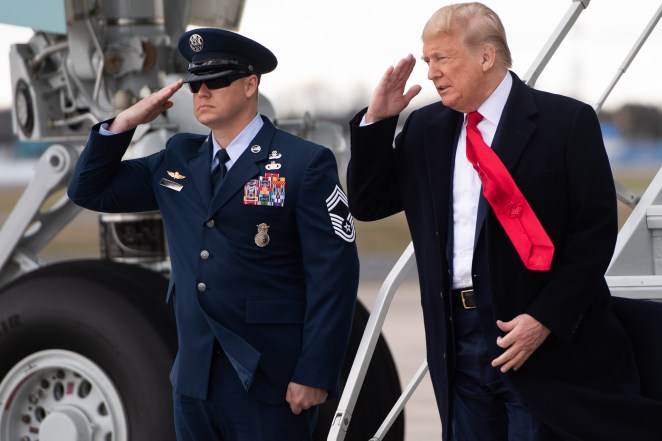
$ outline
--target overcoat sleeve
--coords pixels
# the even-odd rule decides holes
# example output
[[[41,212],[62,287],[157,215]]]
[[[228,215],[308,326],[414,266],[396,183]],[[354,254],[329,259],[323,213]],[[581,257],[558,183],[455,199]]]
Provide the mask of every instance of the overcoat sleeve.
[[[396,129],[398,117],[394,117],[361,127],[360,122],[367,109],[364,109],[355,116],[350,123],[351,143],[351,158],[349,163],[347,176],[349,204],[353,215],[358,219],[364,221],[378,220],[399,212],[403,210],[403,206],[399,187],[395,153],[393,147],[393,141]]]

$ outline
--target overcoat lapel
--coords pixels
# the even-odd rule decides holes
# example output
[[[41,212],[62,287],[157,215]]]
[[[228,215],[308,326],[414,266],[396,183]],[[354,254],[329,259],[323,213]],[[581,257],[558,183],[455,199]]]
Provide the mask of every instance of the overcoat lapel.
[[[230,200],[231,197],[238,191],[251,179],[259,175],[260,169],[257,163],[265,161],[268,157],[273,137],[276,132],[276,128],[264,117],[264,124],[249,146],[242,154],[227,173],[218,192],[212,199],[210,209],[210,214],[214,213]]]
[[[531,122],[530,117],[537,112],[533,96],[527,86],[513,74],[513,85],[492,143],[492,147],[511,174],[535,130],[535,124]]]

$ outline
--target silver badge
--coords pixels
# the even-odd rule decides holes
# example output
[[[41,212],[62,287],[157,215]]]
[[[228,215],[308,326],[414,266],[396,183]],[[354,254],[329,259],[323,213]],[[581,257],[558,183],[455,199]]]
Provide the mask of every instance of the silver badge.
[[[251,152],[254,153],[259,153],[261,150],[261,146],[257,145],[253,145],[251,148]]]
[[[281,164],[274,161],[270,161],[272,162],[270,163],[265,166],[266,170],[270,170],[269,171],[273,170],[277,170],[281,168]]]
[[[200,52],[203,48],[203,41],[202,37],[198,34],[194,34],[190,36],[189,41],[190,47],[195,53]]]
[[[282,157],[282,155],[278,152],[275,150],[271,152],[268,158],[269,159],[278,159]]]
[[[254,239],[257,246],[262,247],[267,246],[270,240],[268,233],[269,226],[265,223],[260,223],[262,224],[257,225],[257,229],[258,233],[256,234]]]

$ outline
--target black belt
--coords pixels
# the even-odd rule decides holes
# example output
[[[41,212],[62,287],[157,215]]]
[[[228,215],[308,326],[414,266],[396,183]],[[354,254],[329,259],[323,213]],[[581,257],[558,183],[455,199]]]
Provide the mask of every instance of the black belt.
[[[462,289],[452,289],[451,294],[452,303],[453,307],[462,309],[467,310],[474,309],[477,307],[475,299],[474,290],[471,288],[466,288]]]

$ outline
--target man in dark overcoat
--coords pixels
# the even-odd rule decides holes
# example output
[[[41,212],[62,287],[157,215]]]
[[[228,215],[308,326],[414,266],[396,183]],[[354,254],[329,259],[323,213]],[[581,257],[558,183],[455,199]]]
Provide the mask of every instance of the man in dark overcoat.
[[[446,6],[432,15],[423,32],[423,59],[441,101],[412,111],[394,142],[398,116],[422,87],[405,87],[416,60],[410,55],[388,69],[375,90],[369,106],[351,121],[351,159],[348,169],[348,193],[352,212],[359,220],[377,220],[404,210],[415,249],[426,332],[427,358],[443,427],[443,440],[583,440],[587,441],[662,440],[661,403],[642,396],[630,341],[610,307],[610,294],[604,278],[617,237],[617,216],[614,186],[597,116],[591,107],[574,99],[531,89],[510,70],[511,58],[501,20],[492,10],[479,2]]]

